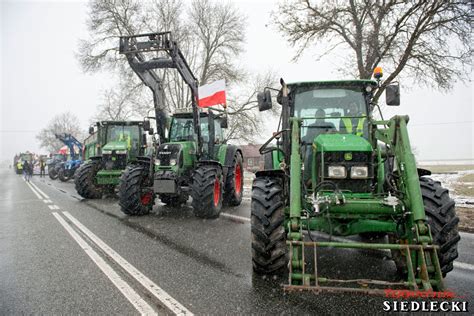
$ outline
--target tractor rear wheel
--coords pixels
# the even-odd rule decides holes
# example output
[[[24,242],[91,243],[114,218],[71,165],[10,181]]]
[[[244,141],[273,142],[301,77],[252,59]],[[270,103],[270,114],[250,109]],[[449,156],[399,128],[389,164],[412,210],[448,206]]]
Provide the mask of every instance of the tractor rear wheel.
[[[96,175],[100,167],[99,162],[95,161],[90,161],[81,166],[76,172],[75,179],[75,187],[78,194],[85,198],[90,199],[98,199],[102,198],[102,192],[101,187],[97,185],[96,180]]]
[[[119,204],[123,213],[134,216],[139,215],[146,215],[151,211],[154,203],[155,196],[152,187],[145,185],[148,174],[148,169],[143,166],[130,166],[125,170],[120,179],[119,190]]]
[[[440,246],[439,252],[438,252],[441,269],[444,276],[453,269],[453,262],[458,256],[457,245],[460,239],[458,228],[459,219],[456,215],[455,208],[455,202],[450,198],[448,190],[442,187],[440,182],[434,180],[428,177],[420,177],[420,184],[425,208],[427,223],[430,225],[433,243]]]
[[[224,195],[224,202],[228,205],[233,206],[237,206],[241,204],[243,194],[244,174],[242,159],[242,155],[237,151],[233,159],[232,165],[229,169],[226,177]]]
[[[283,189],[281,179],[279,178],[265,176],[256,178],[253,183],[252,189],[251,212],[252,259],[253,265],[253,269],[256,273],[263,274],[277,273],[278,271],[282,271],[288,262],[288,258],[286,242],[286,235],[284,227],[284,206]]]
[[[179,195],[180,196],[173,195],[161,194],[160,197],[161,202],[169,206],[176,207],[178,207],[186,203],[188,199],[188,195],[187,194]]]
[[[195,170],[191,189],[193,210],[196,217],[205,218],[215,218],[219,216],[222,206],[223,195],[222,192],[222,171],[220,167],[216,165],[202,165]]]

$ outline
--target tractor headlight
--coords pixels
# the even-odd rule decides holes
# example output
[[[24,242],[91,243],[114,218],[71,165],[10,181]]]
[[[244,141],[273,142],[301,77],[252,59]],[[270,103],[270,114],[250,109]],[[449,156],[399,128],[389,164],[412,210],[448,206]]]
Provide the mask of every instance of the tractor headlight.
[[[341,179],[346,178],[347,174],[346,169],[344,166],[329,166],[328,169],[328,177],[330,178]]]
[[[127,151],[125,150],[118,150],[117,149],[116,154],[127,154]]]
[[[155,166],[160,166],[161,165],[161,161],[159,159],[155,159],[154,162]]]
[[[175,166],[177,164],[177,160],[175,159],[171,159],[170,161],[170,165],[173,166]]]
[[[367,179],[368,177],[368,167],[366,166],[354,166],[351,168],[351,172],[350,177],[353,179]]]
[[[107,150],[103,150],[103,152],[101,153],[106,154],[112,154],[112,151]]]

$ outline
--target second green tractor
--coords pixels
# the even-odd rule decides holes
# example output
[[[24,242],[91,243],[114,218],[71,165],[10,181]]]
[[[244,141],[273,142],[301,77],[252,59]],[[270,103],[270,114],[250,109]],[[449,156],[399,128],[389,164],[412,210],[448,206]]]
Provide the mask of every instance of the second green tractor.
[[[242,152],[237,146],[226,144],[224,140],[223,129],[227,127],[227,115],[226,111],[209,110],[205,113],[197,105],[198,83],[176,43],[172,40],[170,32],[120,37],[120,52],[126,55],[131,67],[142,81],[152,90],[154,96],[156,124],[158,135],[155,144],[156,148],[152,157],[137,157],[137,163],[128,167],[121,177],[119,192],[121,210],[128,215],[143,215],[151,212],[156,196],[167,205],[178,206],[186,202],[191,195],[194,214],[198,217],[213,218],[219,216],[223,204],[234,206],[239,205],[242,200],[244,176]],[[166,117],[161,79],[152,70],[162,68],[175,68],[191,91],[191,109],[175,113],[170,119]],[[164,53],[165,57],[146,59],[143,53],[158,52]]]

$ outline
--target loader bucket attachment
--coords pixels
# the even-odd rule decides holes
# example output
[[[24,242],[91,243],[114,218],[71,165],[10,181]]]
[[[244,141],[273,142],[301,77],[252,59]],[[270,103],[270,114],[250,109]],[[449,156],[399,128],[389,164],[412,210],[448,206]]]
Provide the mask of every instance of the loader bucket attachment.
[[[437,253],[440,246],[432,245],[420,245],[380,243],[340,242],[324,242],[314,241],[310,242],[296,241],[287,241],[290,256],[288,284],[283,286],[285,291],[289,292],[296,291],[311,291],[315,293],[326,292],[340,292],[359,293],[375,295],[386,295],[388,290],[401,290],[424,291],[432,292],[435,291],[443,291],[444,287],[442,275]],[[402,251],[406,260],[406,265],[408,273],[406,280],[395,282],[382,280],[362,279],[338,279],[323,277],[318,274],[318,248],[322,247],[365,249],[394,250]],[[308,265],[304,254],[312,251],[312,264]],[[302,263],[294,262],[295,258],[301,258]],[[299,267],[296,269],[292,266]]]

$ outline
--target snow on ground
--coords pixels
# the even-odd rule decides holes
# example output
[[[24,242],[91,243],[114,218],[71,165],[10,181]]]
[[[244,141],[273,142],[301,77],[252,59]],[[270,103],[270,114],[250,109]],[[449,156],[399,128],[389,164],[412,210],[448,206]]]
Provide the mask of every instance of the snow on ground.
[[[443,186],[449,189],[451,198],[455,200],[457,206],[459,207],[474,208],[474,197],[470,196],[466,196],[458,195],[457,196],[455,188],[459,183],[459,179],[468,174],[474,174],[474,170],[465,170],[463,171],[459,171],[451,173],[434,173],[430,176],[435,180],[441,182]],[[474,188],[474,182],[464,182],[463,185],[469,186],[469,188]]]

